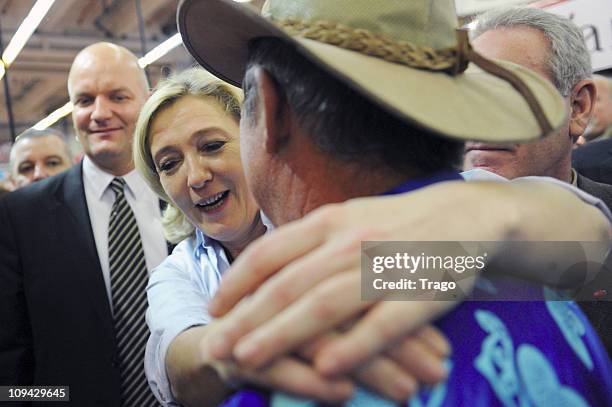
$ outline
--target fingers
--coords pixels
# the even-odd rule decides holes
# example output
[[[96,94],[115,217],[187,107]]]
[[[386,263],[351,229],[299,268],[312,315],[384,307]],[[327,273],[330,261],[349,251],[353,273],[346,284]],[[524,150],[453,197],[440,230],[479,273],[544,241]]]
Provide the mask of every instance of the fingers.
[[[235,372],[235,376],[243,380],[276,390],[283,391],[303,397],[319,400],[330,403],[336,403],[349,399],[353,391],[353,385],[348,379],[336,379],[332,380],[322,377],[311,367],[297,359],[285,357],[276,361],[267,368],[255,371],[249,371]]]
[[[253,243],[239,256],[228,273],[224,277],[218,291],[209,306],[209,311],[214,317],[219,317],[227,313],[243,297],[254,290],[271,275],[296,259],[311,251],[323,243],[327,235],[328,225],[333,219],[334,207],[315,211],[301,220],[283,226]]]
[[[421,338],[421,335],[417,334],[408,337],[387,351],[388,355],[404,370],[410,373],[418,382],[433,385],[443,380],[447,377],[447,368],[443,365],[448,354],[441,353],[429,343]]]
[[[316,356],[315,363],[317,370],[327,376],[334,376],[351,370],[390,346],[422,324],[435,318],[456,303],[439,301],[407,301],[399,302],[391,301],[378,303],[352,328],[348,331],[324,346]]]
[[[377,357],[358,370],[354,376],[361,384],[379,394],[396,402],[406,401],[410,396],[416,392],[418,385],[414,377],[401,368],[398,364],[386,357]]]
[[[428,345],[435,354],[443,358],[450,356],[452,349],[451,344],[443,333],[436,327],[432,325],[425,325],[414,334],[421,339],[424,343]]]
[[[308,340],[324,332],[353,317],[370,304],[360,299],[360,279],[358,274],[352,273],[341,273],[314,287],[308,293],[265,324],[257,328],[238,342],[234,350],[234,357],[242,364],[253,367],[258,367],[267,363],[274,358],[295,349]]]
[[[257,349],[264,353],[269,349],[272,353],[264,355],[261,364],[282,353],[278,343],[284,343],[283,350],[291,350],[293,346],[313,337],[320,332],[322,326],[330,326],[326,315],[332,313],[342,316],[351,315],[364,306],[360,299],[360,255],[361,241],[365,232],[355,232],[333,244],[325,244],[313,252],[294,262],[278,273],[271,277],[250,297],[225,316],[223,326],[215,332],[217,337],[211,339],[218,344],[213,352],[216,358],[228,358],[236,342],[256,327],[262,336],[261,343],[250,347],[254,349],[248,352],[244,349],[235,355],[242,363],[253,363],[257,367],[260,363],[248,360],[253,357],[249,354]],[[342,286],[337,282],[330,281],[333,276],[349,269],[354,274],[351,286]],[[287,313],[292,303],[300,297],[301,306],[288,317]],[[332,309],[331,304],[336,304],[337,310]],[[307,324],[301,319],[308,316]],[[347,303],[338,303],[341,299]],[[312,305],[312,309],[304,308]],[[336,293],[328,291],[335,289]]]

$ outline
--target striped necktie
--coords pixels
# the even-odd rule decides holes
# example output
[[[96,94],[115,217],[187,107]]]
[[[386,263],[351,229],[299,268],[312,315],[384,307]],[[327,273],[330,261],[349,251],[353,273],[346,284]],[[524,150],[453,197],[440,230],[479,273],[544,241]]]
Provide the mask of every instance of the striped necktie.
[[[116,194],[110,217],[109,226],[109,265],[115,333],[119,357],[121,380],[122,407],[157,405],[155,399],[149,388],[144,372],[143,361],[148,332],[145,320],[145,313],[147,305],[146,288],[148,277],[143,249],[136,219],[126,199],[124,191],[125,181],[121,178],[114,178],[109,187]]]

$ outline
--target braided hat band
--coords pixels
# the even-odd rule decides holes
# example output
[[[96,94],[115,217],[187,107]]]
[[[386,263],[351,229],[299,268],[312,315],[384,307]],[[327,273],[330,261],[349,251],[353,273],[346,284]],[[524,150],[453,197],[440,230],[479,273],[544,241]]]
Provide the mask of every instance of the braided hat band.
[[[277,26],[292,36],[296,36],[321,42],[382,59],[386,61],[405,65],[417,69],[424,69],[434,71],[441,71],[453,74],[462,73],[467,67],[467,60],[459,55],[461,47],[453,47],[437,50],[430,47],[414,45],[406,41],[398,41],[383,34],[375,33],[365,29],[356,29],[339,23],[324,21],[305,21],[294,19],[272,20]]]
[[[453,76],[463,73],[471,61],[485,71],[503,79],[512,85],[525,99],[544,135],[551,132],[553,128],[536,97],[520,78],[510,71],[476,53],[471,47],[467,30],[463,29],[457,29],[457,46],[437,50],[430,47],[415,45],[406,41],[398,41],[383,34],[375,33],[365,29],[356,29],[339,23],[324,21],[306,21],[294,19],[277,20],[272,18],[272,22],[291,36],[300,37],[324,43],[366,55],[382,59],[388,62],[397,63],[416,69],[444,72]]]

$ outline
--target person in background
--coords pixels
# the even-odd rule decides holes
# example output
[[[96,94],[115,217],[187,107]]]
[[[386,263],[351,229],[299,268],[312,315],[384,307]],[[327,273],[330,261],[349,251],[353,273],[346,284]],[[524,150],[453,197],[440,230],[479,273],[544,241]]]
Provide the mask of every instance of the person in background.
[[[595,104],[593,111],[593,115],[586,131],[578,140],[578,145],[583,145],[590,142],[608,139],[612,137],[612,78],[603,75],[595,74],[593,78],[597,93]]]
[[[568,19],[536,8],[516,7],[517,8],[496,9],[477,17],[477,25],[473,33],[473,47],[485,57],[509,61],[529,68],[554,84],[566,101],[567,120],[559,131],[538,141],[522,144],[497,144],[477,142],[467,142],[464,160],[464,170],[480,168],[493,172],[509,179],[525,176],[548,176],[570,183],[602,200],[612,208],[612,187],[592,181],[572,168],[571,161],[573,146],[578,137],[584,133],[591,118],[595,99],[595,87],[591,78],[591,68],[590,57],[580,29]]]
[[[109,43],[96,43],[80,51],[73,62],[68,79],[68,92],[74,107],[72,117],[76,134],[85,154],[83,161],[63,173],[9,194],[0,203],[0,347],[0,385],[55,385],[70,386],[70,400],[66,406],[149,406],[157,404],[148,388],[142,364],[147,337],[145,317],[147,274],[167,256],[168,250],[161,223],[160,202],[134,168],[132,157],[132,137],[138,114],[150,91],[146,77],[135,56],[125,48]]]
[[[594,81],[596,85],[597,93],[597,99],[595,103],[593,118],[589,126],[588,134],[582,146],[575,149],[572,158],[573,165],[579,173],[583,174],[595,181],[607,184],[612,186],[612,141],[610,137],[612,134],[612,79],[601,75],[594,75]]]
[[[605,202],[608,207],[612,208],[612,186],[593,181],[571,168],[571,157],[575,140],[585,132],[593,111],[595,90],[591,74],[590,55],[586,47],[581,30],[568,19],[536,8],[523,7],[496,9],[477,17],[477,25],[473,34],[473,47],[485,57],[509,61],[529,68],[554,84],[566,101],[567,120],[559,131],[541,140],[526,144],[494,144],[467,142],[464,160],[464,169],[482,168],[510,179],[523,176],[549,176],[569,183]],[[612,354],[612,303],[605,297],[612,294],[612,277],[604,278],[604,273],[594,282],[588,300],[579,303],[594,326],[610,354]],[[591,295],[604,289],[605,295],[595,298]]]
[[[71,152],[63,134],[56,130],[52,129],[41,130],[29,129],[19,135],[11,149],[9,165],[10,166],[9,181],[15,190],[67,170],[72,164]]]

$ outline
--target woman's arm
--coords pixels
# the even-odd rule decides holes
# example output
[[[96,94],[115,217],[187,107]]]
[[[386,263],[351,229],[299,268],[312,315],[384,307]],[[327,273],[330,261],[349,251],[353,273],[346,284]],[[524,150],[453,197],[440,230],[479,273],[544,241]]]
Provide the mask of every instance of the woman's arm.
[[[218,363],[214,368],[206,351],[207,347],[202,345],[206,340],[206,334],[209,329],[209,326],[197,326],[189,329],[177,336],[170,346],[166,355],[166,369],[172,392],[177,401],[186,406],[215,406],[219,404],[232,393],[231,388],[226,385],[220,374],[223,370],[223,363]]]

